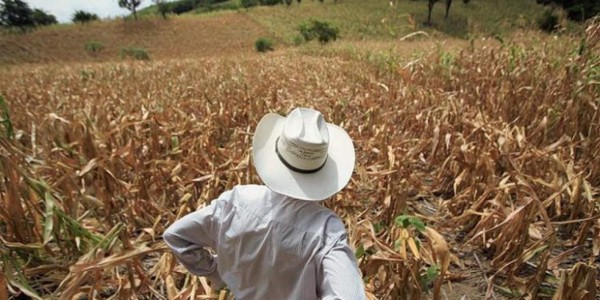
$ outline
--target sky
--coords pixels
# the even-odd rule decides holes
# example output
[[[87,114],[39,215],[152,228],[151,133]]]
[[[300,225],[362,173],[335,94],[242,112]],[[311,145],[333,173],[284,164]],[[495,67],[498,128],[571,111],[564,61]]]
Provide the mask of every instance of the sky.
[[[35,8],[41,9],[56,16],[58,22],[63,23],[71,22],[71,17],[76,10],[81,10],[97,14],[101,18],[108,18],[130,14],[128,10],[119,7],[118,0],[25,0],[32,9]],[[143,0],[138,10],[153,4],[152,0]]]

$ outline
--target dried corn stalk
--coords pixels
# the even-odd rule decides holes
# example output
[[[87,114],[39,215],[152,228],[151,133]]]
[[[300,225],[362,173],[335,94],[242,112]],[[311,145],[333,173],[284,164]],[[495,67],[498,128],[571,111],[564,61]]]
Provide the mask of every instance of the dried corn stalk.
[[[555,300],[596,300],[597,294],[597,285],[596,280],[597,268],[583,263],[579,262],[570,270],[562,272],[558,289],[552,299]]]

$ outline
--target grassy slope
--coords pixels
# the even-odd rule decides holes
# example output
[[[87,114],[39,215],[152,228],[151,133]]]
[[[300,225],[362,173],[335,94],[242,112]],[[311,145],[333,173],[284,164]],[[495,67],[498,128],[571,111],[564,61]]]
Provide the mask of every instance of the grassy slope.
[[[433,27],[426,27],[427,3],[423,1],[397,1],[391,6],[389,1],[379,0],[374,1],[346,0],[335,3],[328,1],[322,3],[315,1],[304,1],[300,4],[294,1],[291,6],[281,5],[266,7],[254,7],[247,10],[240,8],[236,8],[236,1],[232,0],[217,5],[212,9],[227,9],[245,12],[266,28],[277,38],[289,44],[293,44],[298,35],[297,28],[301,23],[312,18],[330,21],[341,29],[341,35],[352,40],[381,40],[403,36],[417,30],[425,30],[455,37],[464,38],[474,34],[495,35],[507,33],[517,28],[526,28],[533,27],[536,19],[544,9],[533,0],[493,0],[487,1],[475,0],[466,5],[460,1],[454,1],[448,20],[444,20],[444,8],[443,3],[438,3],[434,8],[432,17]],[[141,14],[147,16],[158,15],[155,5],[142,10]],[[201,7],[192,12],[194,14],[206,12],[207,8]]]
[[[0,64],[7,64],[81,61],[104,61],[118,59],[120,48],[131,46],[143,47],[149,50],[152,59],[196,57],[227,54],[234,55],[243,52],[253,52],[253,42],[260,36],[270,35],[280,43],[292,45],[299,36],[297,29],[301,23],[312,18],[329,21],[340,28],[342,39],[351,43],[358,40],[379,41],[393,41],[412,32],[424,30],[437,37],[445,36],[466,37],[470,34],[496,35],[505,33],[517,27],[528,27],[542,10],[533,0],[476,0],[467,5],[457,1],[452,7],[449,20],[445,21],[443,17],[444,5],[436,4],[433,15],[434,27],[423,27],[427,8],[424,1],[399,1],[392,7],[388,1],[379,0],[375,1],[345,0],[337,3],[329,2],[305,1],[288,6],[283,5],[206,13],[200,16],[195,13],[170,17],[167,21],[151,16],[156,7],[149,7],[140,14],[147,16],[136,22],[130,20],[93,23],[86,25],[63,25],[40,29],[26,35],[10,34],[0,35]],[[94,40],[100,42],[106,47],[98,57],[90,57],[84,50],[85,43]],[[232,6],[233,2],[229,1],[219,5]]]
[[[120,50],[125,47],[135,46],[144,48],[148,50],[152,59],[199,57],[219,55],[235,55],[253,51],[253,43],[259,37],[267,33],[251,19],[244,16],[228,14],[217,17],[181,17],[164,20],[157,18],[135,21],[122,21],[100,22],[82,25],[59,26],[37,30],[26,35],[12,34],[7,34],[0,36],[0,64],[36,63],[45,62],[104,61],[118,59]],[[105,48],[98,57],[92,57],[85,52],[84,45],[90,41],[97,41],[103,44]]]
[[[347,0],[337,3],[328,2],[322,3],[314,1],[303,1],[300,5],[268,7],[259,7],[248,10],[250,15],[279,37],[291,43],[297,34],[295,28],[304,21],[311,18],[327,20],[340,27],[343,37],[355,40],[370,39],[386,39],[402,36],[418,30],[432,30],[423,25],[426,20],[427,8],[427,3],[423,1],[398,1],[394,6],[390,6],[389,1],[378,0],[374,1]],[[448,20],[444,20],[444,7],[442,3],[438,3],[434,8],[432,18],[434,31],[438,31],[451,36],[464,38],[470,34],[494,34],[506,32],[518,27],[530,27],[542,10],[542,6],[536,4],[534,0],[496,0],[486,1],[478,0],[465,5],[460,1],[454,1]]]

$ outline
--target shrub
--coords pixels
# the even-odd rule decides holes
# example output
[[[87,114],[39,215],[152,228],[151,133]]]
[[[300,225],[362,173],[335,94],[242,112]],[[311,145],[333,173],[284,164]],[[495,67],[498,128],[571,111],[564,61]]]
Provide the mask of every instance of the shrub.
[[[537,22],[539,29],[540,29],[547,32],[551,32],[555,31],[558,27],[559,21],[559,17],[552,11],[554,10],[545,10],[543,14],[538,18]]]
[[[328,22],[324,22],[315,20],[312,20],[308,23],[304,23],[300,25],[299,30],[302,35],[306,41],[310,41],[316,38],[321,44],[325,44],[333,40],[334,41],[338,39],[339,29]]]
[[[283,2],[280,0],[259,0],[260,4],[263,5],[271,6],[274,5],[280,4]]]
[[[94,21],[99,19],[99,18],[96,14],[87,12],[80,10],[76,10],[72,17],[72,21],[75,23],[79,22],[83,24],[89,22]]]
[[[247,8],[259,5],[259,4],[258,0],[241,0],[241,6],[245,8]]]
[[[305,38],[301,35],[295,35],[293,39],[293,44],[297,46],[298,46],[304,43],[305,42]]]
[[[536,2],[540,4],[547,5],[558,5],[566,10],[567,16],[570,20],[577,21],[583,21],[587,19],[592,18],[600,13],[600,2],[597,0],[537,0]]]
[[[58,23],[56,18],[55,16],[40,9],[33,9],[32,17],[36,26],[46,26],[56,24]]]
[[[173,5],[171,9],[173,13],[178,14],[182,14],[193,10],[195,6],[193,1],[189,0],[185,1],[181,1],[177,2]]]
[[[255,45],[256,51],[261,52],[273,51],[273,44],[271,40],[267,38],[258,38],[260,39],[256,40]]]
[[[150,60],[150,58],[149,54],[147,50],[143,48],[131,47],[127,48],[122,48],[120,54],[121,58],[127,58],[127,57],[138,60]]]
[[[86,43],[85,43],[84,47],[87,53],[90,55],[95,57],[96,56],[104,49],[104,45],[101,43],[97,41],[90,41]]]

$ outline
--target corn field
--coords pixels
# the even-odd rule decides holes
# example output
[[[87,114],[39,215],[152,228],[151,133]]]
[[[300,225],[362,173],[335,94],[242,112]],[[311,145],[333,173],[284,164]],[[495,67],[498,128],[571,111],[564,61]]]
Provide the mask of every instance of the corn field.
[[[213,291],[204,279],[189,275],[168,252],[160,235],[174,220],[206,204],[234,184],[261,183],[252,166],[250,145],[256,124],[267,111],[284,115],[298,105],[322,110],[327,120],[346,129],[354,140],[358,161],[350,185],[325,204],[344,219],[370,299],[461,299],[460,282],[478,282],[469,299],[570,299],[591,300],[598,299],[600,246],[600,22],[588,25],[585,35],[562,51],[551,45],[472,45],[457,52],[433,52],[383,68],[357,58],[279,53],[266,56],[85,64],[15,66],[0,71],[0,252],[0,300],[23,295],[36,299],[230,299],[226,291]]]

